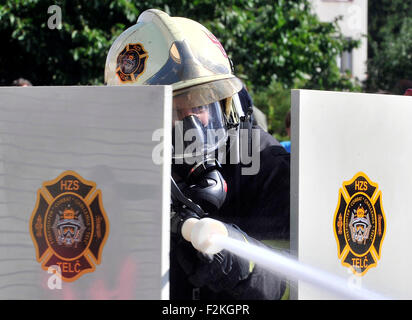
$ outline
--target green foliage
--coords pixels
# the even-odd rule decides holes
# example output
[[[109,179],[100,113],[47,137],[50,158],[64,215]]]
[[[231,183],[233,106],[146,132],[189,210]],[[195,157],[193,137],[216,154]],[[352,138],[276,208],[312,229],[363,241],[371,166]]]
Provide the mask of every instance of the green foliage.
[[[368,29],[371,39],[369,39],[369,49],[373,49],[371,44],[382,42],[389,34],[398,34],[405,19],[412,17],[412,2],[403,0],[374,0],[372,1],[368,1]],[[369,50],[368,55],[372,58],[378,53],[374,50]]]
[[[61,0],[57,1],[37,0],[5,0],[4,4],[0,4],[0,39],[8,44],[2,52],[0,60],[0,83],[5,84],[18,77],[23,76],[28,78],[38,85],[98,84],[103,82],[103,72],[106,55],[113,40],[125,29],[135,23],[140,13],[149,8],[157,8],[165,11],[172,15],[188,17],[203,23],[214,32],[224,45],[236,66],[236,72],[250,87],[262,89],[271,83],[273,79],[290,87],[296,79],[307,79],[307,86],[313,88],[350,88],[350,82],[341,77],[335,62],[336,55],[347,47],[354,44],[345,42],[334,23],[321,23],[310,11],[308,0],[291,1],[277,0],[229,0],[217,2],[213,0],[169,0],[141,1],[121,0],[117,1],[99,0]],[[48,7],[55,4],[62,8],[62,29],[48,29],[47,22],[50,16],[47,12]]]
[[[410,83],[406,86],[411,86],[412,80],[412,2],[400,0],[375,0],[369,2],[369,41],[368,78],[366,82],[366,87],[368,91],[376,92],[381,90],[396,94],[403,94],[405,87],[403,83]]]
[[[346,42],[338,32],[336,23],[321,23],[314,15],[310,13],[307,1],[278,1],[279,6],[270,6],[258,7],[252,11],[248,11],[251,15],[244,33],[230,51],[234,53],[233,58],[235,63],[244,75],[245,81],[258,89],[264,88],[274,80],[281,83],[286,87],[292,87],[295,81],[306,79],[307,87],[322,89],[343,88],[350,88],[350,84],[341,75],[336,63],[336,56],[345,49],[355,44]],[[243,46],[243,51],[235,49]]]
[[[322,23],[311,11],[309,0],[290,1],[280,0],[242,0],[222,1],[218,3],[197,0],[192,5],[186,8],[183,0],[179,10],[171,10],[172,14],[181,15],[197,20],[213,31],[222,43],[234,62],[236,74],[246,82],[249,88],[260,90],[264,89],[274,80],[283,84],[287,87],[292,87],[293,83],[305,79],[307,88],[352,90],[355,86],[348,76],[342,76],[336,62],[336,57],[342,52],[357,46],[358,42],[346,40],[340,32],[336,21],[332,23]]]
[[[0,6],[0,39],[4,45],[0,58],[0,84],[8,85],[16,78],[25,77],[37,85],[86,85],[103,83],[106,56],[112,42],[124,30],[135,23],[140,13],[149,8],[161,9],[173,16],[182,16],[196,20],[208,27],[220,40],[234,63],[236,73],[254,94],[255,104],[268,114],[269,130],[280,138],[285,136],[283,119],[289,107],[290,91],[298,83],[303,88],[335,90],[357,90],[349,75],[341,75],[335,59],[342,51],[352,48],[357,42],[347,42],[339,31],[337,23],[321,23],[311,11],[309,0],[223,0],[218,2],[214,0],[116,0],[3,0]],[[47,23],[51,15],[48,11],[50,5],[58,5],[62,11],[62,28],[51,30]]]
[[[0,38],[5,45],[0,56],[0,83],[8,84],[14,79],[20,77],[26,77],[36,85],[60,85],[93,84],[102,83],[104,64],[107,52],[112,42],[126,26],[131,24],[136,19],[138,12],[133,10],[134,6],[128,1],[119,1],[113,2],[105,0],[99,1],[95,0],[83,1],[79,0],[61,1],[29,0],[7,0],[4,4],[0,4]],[[50,5],[58,5],[62,11],[62,29],[49,29],[48,21],[52,14],[47,13]]]
[[[268,132],[272,134],[280,141],[289,140],[289,138],[285,129],[285,117],[290,108],[290,89],[285,89],[281,83],[273,81],[266,89],[255,93],[252,92],[254,105],[260,109],[265,114],[267,118]]]

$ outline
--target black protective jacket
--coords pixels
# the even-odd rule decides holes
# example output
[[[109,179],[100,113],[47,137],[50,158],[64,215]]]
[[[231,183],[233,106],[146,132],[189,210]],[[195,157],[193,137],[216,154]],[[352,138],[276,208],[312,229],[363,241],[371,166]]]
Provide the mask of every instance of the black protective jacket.
[[[223,165],[221,171],[228,187],[226,200],[219,212],[210,217],[229,224],[234,224],[247,234],[249,241],[259,243],[253,240],[284,239],[289,241],[290,207],[290,156],[271,135],[261,130],[260,149],[260,171],[255,175],[241,175],[242,164],[235,165],[231,164]],[[182,249],[182,242],[172,237],[171,245],[170,286],[170,299],[199,299],[203,300],[226,299],[280,299],[284,293],[286,284],[284,279],[265,270],[256,265],[250,275],[239,283],[234,290],[215,292],[206,287],[196,288],[188,281],[187,275],[182,268],[182,260],[178,261],[176,248]],[[193,251],[193,258],[196,252],[189,242],[183,244],[184,250]]]

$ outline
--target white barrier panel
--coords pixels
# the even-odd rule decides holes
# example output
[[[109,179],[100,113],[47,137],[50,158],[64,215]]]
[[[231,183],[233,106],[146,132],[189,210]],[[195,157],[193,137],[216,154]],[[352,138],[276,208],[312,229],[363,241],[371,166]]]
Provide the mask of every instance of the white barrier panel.
[[[159,159],[152,160],[152,152],[163,140],[153,134],[163,128],[169,133],[171,129],[171,88],[166,86],[134,87],[48,87],[0,88],[0,299],[168,299],[170,180],[170,160],[158,166]],[[166,159],[170,159],[170,148],[162,150]],[[171,145],[169,137],[164,142]]]
[[[412,225],[412,208],[410,202],[412,191],[412,98],[403,96],[299,90],[292,90],[292,162],[291,185],[291,247],[298,256],[300,261],[347,279],[347,286],[367,288],[394,299],[412,299],[412,254],[410,236],[410,229]],[[293,299],[327,299],[342,298],[300,282],[292,294]]]

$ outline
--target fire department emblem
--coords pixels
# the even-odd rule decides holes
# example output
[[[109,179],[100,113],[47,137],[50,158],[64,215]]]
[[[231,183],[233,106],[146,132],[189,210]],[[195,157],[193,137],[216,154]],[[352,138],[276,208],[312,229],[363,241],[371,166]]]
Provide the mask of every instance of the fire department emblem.
[[[116,73],[122,82],[136,81],[140,75],[142,75],[145,70],[146,66],[146,61],[148,57],[148,53],[145,50],[142,44],[137,43],[135,44],[127,44],[125,48],[121,52],[118,56],[117,60],[117,64]]]
[[[70,282],[75,280],[85,273],[95,271],[95,264],[101,264],[102,250],[109,233],[109,224],[102,203],[101,191],[96,189],[96,183],[84,179],[74,171],[65,171],[55,179],[44,183],[37,193],[37,201],[30,220],[30,231],[35,248],[37,261],[42,263],[42,268],[47,271],[50,266],[57,265],[60,269],[62,279]]]
[[[339,201],[334,216],[334,232],[337,243],[338,251],[338,256],[344,266],[350,267],[355,274],[364,275],[371,267],[375,267],[381,255],[381,250],[386,228],[386,220],[382,205],[382,193],[378,189],[378,184],[371,182],[369,178],[364,173],[360,172],[349,181],[344,182],[342,187],[339,191]]]

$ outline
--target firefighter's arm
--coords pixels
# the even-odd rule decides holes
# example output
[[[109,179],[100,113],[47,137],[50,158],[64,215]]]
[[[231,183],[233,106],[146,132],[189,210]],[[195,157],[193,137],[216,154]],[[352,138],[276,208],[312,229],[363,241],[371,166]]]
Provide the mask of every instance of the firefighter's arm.
[[[205,245],[202,239],[192,239],[183,231],[186,240],[191,240],[193,245],[183,239],[178,248],[178,260],[186,273],[190,282],[195,286],[200,287],[206,286],[213,291],[218,292],[223,291],[231,295],[235,299],[254,299],[277,300],[282,298],[286,292],[286,281],[278,275],[269,272],[257,265],[253,262],[235,255],[226,250],[220,250],[212,247],[206,248],[198,248]],[[269,248],[255,239],[250,237],[236,226],[217,222],[218,227],[223,234],[232,238],[262,247]],[[191,231],[192,238],[197,237],[193,234],[200,233],[201,227]],[[206,253],[194,250],[193,246],[202,251]],[[209,251],[220,251],[216,253],[210,254]]]

